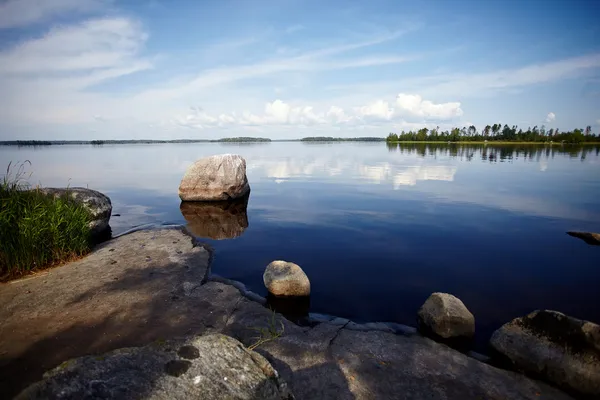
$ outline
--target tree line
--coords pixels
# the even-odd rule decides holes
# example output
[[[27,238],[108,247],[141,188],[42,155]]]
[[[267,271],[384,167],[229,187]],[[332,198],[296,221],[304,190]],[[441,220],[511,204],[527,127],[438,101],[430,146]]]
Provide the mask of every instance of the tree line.
[[[514,124],[511,128],[508,125],[494,124],[488,125],[480,131],[473,125],[461,128],[456,127],[450,130],[441,131],[438,127],[434,129],[423,128],[416,131],[411,130],[407,132],[403,131],[399,134],[395,133],[390,133],[386,140],[389,142],[416,141],[473,142],[494,141],[511,142],[560,142],[573,143],[600,142],[600,135],[592,134],[590,125],[583,129],[575,129],[572,131],[562,131],[552,128],[547,131],[544,125],[538,128],[538,126],[530,127],[525,131]]]

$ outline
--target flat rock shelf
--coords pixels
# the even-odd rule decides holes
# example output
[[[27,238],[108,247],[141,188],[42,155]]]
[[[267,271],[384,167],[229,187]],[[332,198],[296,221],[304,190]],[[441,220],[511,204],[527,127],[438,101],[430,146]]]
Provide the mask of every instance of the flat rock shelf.
[[[550,386],[516,373],[496,368],[419,335],[403,335],[379,330],[357,329],[356,324],[344,319],[325,321],[310,327],[297,326],[250,299],[233,285],[209,280],[211,253],[181,228],[139,231],[119,237],[103,244],[84,259],[17,281],[0,286],[0,321],[0,355],[0,398],[11,398],[41,378],[44,372],[74,358],[90,355],[98,355],[121,348],[163,343],[174,338],[220,333],[233,337],[263,356],[278,373],[297,399],[356,399],[379,398],[440,399],[570,399],[568,395]],[[263,338],[257,333],[272,330],[274,322],[280,336],[276,338]],[[153,397],[146,392],[141,398]]]

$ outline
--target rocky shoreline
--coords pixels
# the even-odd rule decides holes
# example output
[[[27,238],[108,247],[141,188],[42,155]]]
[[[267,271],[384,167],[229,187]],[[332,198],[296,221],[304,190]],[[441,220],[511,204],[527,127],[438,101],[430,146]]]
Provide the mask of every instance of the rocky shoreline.
[[[489,398],[493,399],[522,398],[568,399],[570,395],[518,373],[497,368],[418,334],[416,329],[387,323],[356,324],[346,319],[314,315],[310,326],[298,326],[264,307],[265,299],[245,289],[242,284],[210,276],[211,252],[181,227],[136,231],[104,243],[85,259],[0,287],[0,300],[4,306],[0,313],[2,320],[0,351],[3,361],[0,366],[0,397],[9,398],[41,378],[44,371],[60,366],[36,385],[37,395],[22,398],[50,398],[61,388],[74,387],[73,398],[89,392],[91,381],[111,381],[108,376],[126,367],[112,368],[114,357],[102,354],[118,349],[142,346],[141,357],[173,338],[198,342],[197,336],[219,333],[234,338],[246,347],[251,347],[269,362],[296,398],[435,398],[446,399]],[[148,362],[156,381],[149,386],[166,385],[182,392],[170,393],[171,398],[185,398],[197,376],[192,368],[175,378]],[[117,387],[107,383],[101,388],[119,398]],[[88,355],[94,356],[67,363],[68,379],[60,371],[65,370],[65,361]],[[222,387],[220,382],[207,382],[207,393]],[[175,352],[162,353],[160,360],[179,359]],[[208,363],[218,371],[222,371],[218,357]],[[282,334],[275,338],[260,336],[274,330]],[[137,398],[162,398],[157,391]]]

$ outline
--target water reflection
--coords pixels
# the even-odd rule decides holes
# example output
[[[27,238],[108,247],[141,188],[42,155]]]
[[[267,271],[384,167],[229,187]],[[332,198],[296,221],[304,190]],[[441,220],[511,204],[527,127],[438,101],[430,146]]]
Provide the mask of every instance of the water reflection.
[[[182,202],[180,205],[180,210],[187,223],[188,228],[195,236],[218,240],[235,238],[241,236],[248,226],[248,218],[247,213],[248,197],[228,202]]]
[[[521,144],[499,145],[490,143],[486,144],[472,144],[464,143],[456,144],[434,143],[385,143],[390,152],[399,152],[403,154],[417,154],[422,157],[428,157],[447,156],[472,161],[473,158],[491,162],[516,160],[520,158],[531,160],[535,159],[539,161],[540,157],[552,158],[556,155],[567,155],[571,158],[578,158],[583,161],[589,155],[594,153],[597,157],[600,152],[600,145],[567,145]]]
[[[364,165],[360,165],[358,169],[361,176],[373,183],[379,184],[388,180],[392,181],[394,191],[398,189],[402,186],[412,186],[416,185],[418,181],[432,180],[453,182],[455,174],[457,170],[457,166],[449,166],[439,165],[429,166],[425,165],[409,166],[398,166],[388,163],[384,163],[374,166]]]

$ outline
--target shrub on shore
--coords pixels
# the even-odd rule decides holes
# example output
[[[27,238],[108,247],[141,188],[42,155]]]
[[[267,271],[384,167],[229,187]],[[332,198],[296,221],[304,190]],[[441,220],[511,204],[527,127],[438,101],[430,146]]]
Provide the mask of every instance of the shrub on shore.
[[[36,189],[32,189],[23,177],[26,162],[20,165],[13,171],[10,163],[0,186],[0,280],[11,279],[35,270],[47,267],[85,255],[91,248],[91,238],[89,224],[91,217],[87,210],[67,195],[57,198],[46,195]]]

